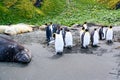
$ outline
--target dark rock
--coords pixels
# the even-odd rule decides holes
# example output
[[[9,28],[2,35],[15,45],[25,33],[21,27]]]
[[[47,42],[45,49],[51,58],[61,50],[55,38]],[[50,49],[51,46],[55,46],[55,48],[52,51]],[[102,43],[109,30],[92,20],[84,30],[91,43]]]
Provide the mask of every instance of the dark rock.
[[[44,1],[42,0],[36,0],[35,4],[33,5],[36,7],[40,7],[42,2]]]
[[[120,9],[120,3],[119,1],[116,5],[116,9]]]

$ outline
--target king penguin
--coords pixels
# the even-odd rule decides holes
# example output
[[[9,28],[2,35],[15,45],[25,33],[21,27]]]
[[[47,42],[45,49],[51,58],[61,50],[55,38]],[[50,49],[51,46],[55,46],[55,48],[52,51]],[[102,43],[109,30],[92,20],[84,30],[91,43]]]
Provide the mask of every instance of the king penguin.
[[[73,38],[71,33],[69,29],[66,30],[65,41],[65,47],[69,48],[67,49],[72,49],[73,43]]]
[[[82,35],[82,47],[80,48],[86,48],[84,49],[88,48],[88,46],[90,43],[90,34],[87,28],[84,33]]]
[[[99,28],[99,39],[102,40],[103,40],[104,34],[103,30],[104,26],[101,26],[100,30]]]
[[[106,34],[106,28],[104,26],[103,31],[103,35],[102,39],[105,40]]]
[[[108,43],[112,43],[113,36],[113,32],[112,27],[111,25],[106,31],[106,39]]]
[[[55,50],[57,55],[62,55],[63,53],[64,44],[62,35],[60,34],[54,34],[55,40]]]
[[[97,30],[96,27],[92,33],[91,32],[91,37],[92,47],[97,47],[97,46],[99,42],[99,35]]]
[[[80,42],[82,41],[82,37],[81,39],[83,32],[84,34],[85,28],[83,26],[81,31],[80,29]]]
[[[88,27],[87,22],[84,22],[83,26],[84,28],[89,30]]]

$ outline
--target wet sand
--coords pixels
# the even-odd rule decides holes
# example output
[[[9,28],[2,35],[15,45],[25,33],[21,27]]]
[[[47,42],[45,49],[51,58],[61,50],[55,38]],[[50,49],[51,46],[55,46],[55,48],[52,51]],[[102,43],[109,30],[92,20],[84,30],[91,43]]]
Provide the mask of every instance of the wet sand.
[[[44,35],[43,31],[38,31],[34,33],[38,35],[36,36],[32,34],[32,35],[26,37],[30,40],[28,40],[24,39],[25,35],[12,36],[14,39],[22,44],[31,51],[33,57],[31,63],[27,65],[20,64],[18,63],[4,62],[0,62],[0,80],[118,80],[120,79],[118,73],[119,69],[119,65],[118,65],[120,61],[119,60],[120,51],[118,47],[120,44],[119,42],[115,42],[111,45],[108,45],[104,42],[106,41],[101,41],[98,48],[91,48],[90,46],[88,50],[83,50],[78,46],[73,47],[72,51],[69,52],[69,53],[65,50],[63,56],[58,56],[54,55],[54,47],[51,47],[54,45],[46,46],[45,41]],[[40,35],[37,34],[40,33]],[[30,33],[25,33],[28,34]]]

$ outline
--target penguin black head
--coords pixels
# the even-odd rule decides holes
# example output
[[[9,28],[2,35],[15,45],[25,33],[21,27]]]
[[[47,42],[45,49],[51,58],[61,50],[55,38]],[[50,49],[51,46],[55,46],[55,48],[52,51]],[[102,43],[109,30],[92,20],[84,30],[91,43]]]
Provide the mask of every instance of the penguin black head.
[[[60,28],[60,30],[63,30],[63,28]]]
[[[52,24],[52,22],[49,23]]]
[[[94,32],[95,31],[98,29],[94,28]]]
[[[112,26],[109,27],[112,28]]]
[[[68,29],[65,31],[69,32],[71,30]]]
[[[86,28],[82,27],[82,31],[83,30]]]
[[[85,32],[88,32],[88,29],[86,29]]]
[[[47,26],[47,23],[44,24]]]
[[[84,22],[84,24],[87,24],[87,22]]]

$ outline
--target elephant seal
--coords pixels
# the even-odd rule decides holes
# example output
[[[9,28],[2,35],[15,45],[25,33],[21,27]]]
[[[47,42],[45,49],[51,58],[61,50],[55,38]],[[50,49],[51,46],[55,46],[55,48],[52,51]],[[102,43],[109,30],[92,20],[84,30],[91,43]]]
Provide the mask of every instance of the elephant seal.
[[[0,36],[0,61],[5,62],[16,62],[25,63],[29,63],[31,60],[31,54],[28,49],[27,49],[13,40],[2,36]]]

